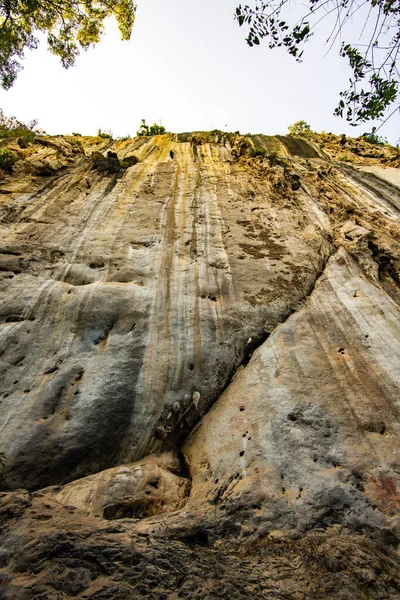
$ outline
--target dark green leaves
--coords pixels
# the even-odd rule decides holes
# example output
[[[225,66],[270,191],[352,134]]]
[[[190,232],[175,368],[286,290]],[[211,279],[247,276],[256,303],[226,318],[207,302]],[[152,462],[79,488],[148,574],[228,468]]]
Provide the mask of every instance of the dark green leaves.
[[[145,119],[141,119],[141,125],[137,133],[138,136],[150,136],[155,135],[162,134],[166,133],[166,129],[163,125],[159,125],[155,123],[151,126],[147,125]]]
[[[373,74],[368,81],[370,87],[369,91],[362,88],[358,92],[355,83],[356,82],[351,80],[352,87],[350,89],[340,93],[341,99],[337,107],[334,112],[335,115],[343,117],[353,125],[357,125],[368,120],[377,119],[383,117],[387,108],[395,101],[399,91],[399,81],[382,79],[378,74]]]
[[[298,46],[301,42],[305,42],[311,36],[309,22],[302,22],[293,26],[292,31],[286,21],[280,19],[280,10],[285,5],[287,0],[277,1],[273,0],[269,3],[263,4],[257,4],[255,10],[246,5],[242,8],[240,4],[236,9],[236,13],[235,17],[240,26],[247,23],[250,27],[248,37],[246,41],[251,46],[260,44],[260,40],[264,38],[269,38],[269,45],[270,49],[282,46],[286,48],[291,55],[300,60],[302,54],[299,50]],[[266,12],[268,8],[271,12]]]
[[[340,49],[340,55],[347,60],[352,72],[349,89],[341,92],[339,102],[334,114],[345,118],[354,125],[369,120],[383,117],[387,109],[399,97],[400,63],[400,0],[364,0],[366,4],[370,3],[371,9],[367,14],[368,25],[360,18],[360,32],[354,31],[360,6],[357,0],[309,0],[309,5],[298,2],[298,6],[304,8],[304,14],[296,24],[291,21],[291,5],[288,0],[254,0],[254,7],[238,5],[235,17],[240,26],[247,25],[249,29],[247,43],[251,46],[260,44],[260,40],[266,39],[270,49],[283,47],[300,63],[303,53],[303,44],[309,40],[312,34],[312,29],[317,27],[320,21],[332,14],[332,30],[328,40],[332,44],[342,37],[344,28],[347,22],[351,23],[351,31],[357,43],[343,43]]]

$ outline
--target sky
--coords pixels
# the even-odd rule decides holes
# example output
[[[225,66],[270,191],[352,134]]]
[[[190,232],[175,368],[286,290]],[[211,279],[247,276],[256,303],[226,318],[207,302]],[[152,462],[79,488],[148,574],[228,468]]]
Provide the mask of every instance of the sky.
[[[99,129],[112,132],[114,136],[135,135],[143,117],[148,123],[161,122],[168,131],[176,132],[217,129],[244,133],[285,134],[288,126],[298,120],[306,120],[314,130],[356,136],[371,130],[372,123],[355,128],[333,115],[340,91],[347,88],[350,71],[345,60],[338,56],[338,45],[328,53],[325,43],[332,25],[327,19],[321,23],[311,41],[306,45],[302,64],[297,63],[284,49],[269,50],[266,41],[257,47],[250,48],[245,41],[247,31],[234,20],[234,10],[240,0],[139,0],[131,41],[121,41],[114,19],[107,20],[104,36],[99,44],[80,54],[74,67],[64,70],[58,58],[47,51],[44,39],[37,50],[27,52],[18,80],[9,91],[0,90],[0,105],[7,115],[13,115],[24,122],[37,118],[40,127],[50,134],[68,134],[74,132],[93,136]],[[400,118],[395,116],[378,132],[394,144],[400,136]]]

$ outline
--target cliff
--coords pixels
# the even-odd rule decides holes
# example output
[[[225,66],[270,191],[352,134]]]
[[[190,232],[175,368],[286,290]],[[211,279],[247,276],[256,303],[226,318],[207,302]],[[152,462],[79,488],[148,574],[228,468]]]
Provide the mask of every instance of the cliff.
[[[0,450],[7,456],[0,500],[3,521],[0,565],[4,599],[118,598],[294,598],[399,598],[400,590],[398,570],[400,457],[399,421],[400,289],[400,160],[397,150],[333,136],[277,137],[198,132],[115,141],[102,138],[41,136],[7,143],[18,159],[0,181],[0,414]]]

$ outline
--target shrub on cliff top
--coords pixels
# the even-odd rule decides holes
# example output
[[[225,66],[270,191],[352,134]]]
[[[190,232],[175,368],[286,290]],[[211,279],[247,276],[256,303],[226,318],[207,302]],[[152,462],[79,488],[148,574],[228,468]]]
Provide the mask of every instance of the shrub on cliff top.
[[[0,109],[0,137],[11,137],[13,138],[22,136],[33,137],[36,135],[41,135],[45,133],[45,132],[37,127],[38,123],[37,120],[32,120],[26,124],[18,120],[15,116],[8,117],[5,115],[2,109]]]
[[[150,136],[167,133],[166,132],[166,130],[164,126],[160,123],[160,125],[154,123],[151,126],[147,125],[145,119],[141,119],[141,125],[138,131],[137,132],[137,136]]]
[[[106,131],[102,131],[101,129],[98,129],[97,136],[102,138],[107,139],[113,140],[113,135],[111,131],[110,130]]]
[[[388,143],[388,139],[378,135],[374,132],[371,133],[364,133],[361,137],[363,140],[368,142],[369,143],[377,145],[384,145]]]
[[[301,120],[294,123],[288,127],[288,131],[289,135],[306,135],[312,133],[312,131],[310,126],[305,120]]]

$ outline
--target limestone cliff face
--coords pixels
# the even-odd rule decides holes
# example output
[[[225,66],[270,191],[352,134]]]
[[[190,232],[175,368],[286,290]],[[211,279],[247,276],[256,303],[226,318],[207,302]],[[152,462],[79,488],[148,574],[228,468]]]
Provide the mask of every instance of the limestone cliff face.
[[[399,231],[400,183],[397,152],[350,139],[343,150],[334,136],[302,138],[231,135],[214,132],[159,136],[116,142],[99,138],[38,138],[25,148],[10,144],[20,159],[0,184],[0,354],[1,390],[0,450],[8,457],[3,489],[28,489],[3,495],[7,547],[3,557],[7,598],[71,597],[122,598],[136,585],[130,597],[246,597],[273,589],[276,598],[398,597],[400,586],[392,553],[399,541],[400,428],[400,287]],[[186,583],[169,582],[159,596],[157,576],[140,590],[135,569],[122,561],[118,568],[87,566],[81,547],[88,535],[96,541],[88,554],[98,558],[112,544],[112,530],[124,536],[115,541],[117,554],[147,534],[142,560],[158,566],[174,551],[179,554]],[[224,539],[224,582],[238,572],[233,552],[246,551],[256,583],[217,593],[215,585],[201,587],[187,554],[194,552],[207,571]],[[23,581],[17,555],[32,537],[31,524],[48,518],[41,541],[46,562]],[[74,540],[66,558],[83,561],[75,587],[71,584],[66,559],[55,569],[49,539],[62,529]],[[331,558],[332,544],[345,559],[322,573],[323,587],[309,587],[307,553]],[[350,578],[343,596],[337,595],[338,572]],[[259,572],[260,552],[274,558],[266,570]],[[276,574],[282,553],[288,558],[287,575]],[[276,580],[286,578],[290,596],[280,595]],[[348,561],[363,548],[365,563]],[[35,562],[30,549],[21,562]],[[380,559],[388,566],[385,578]]]

